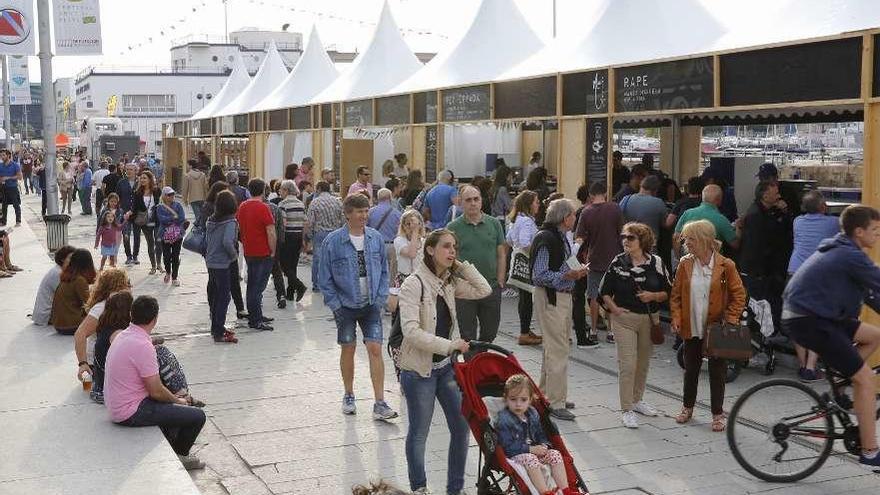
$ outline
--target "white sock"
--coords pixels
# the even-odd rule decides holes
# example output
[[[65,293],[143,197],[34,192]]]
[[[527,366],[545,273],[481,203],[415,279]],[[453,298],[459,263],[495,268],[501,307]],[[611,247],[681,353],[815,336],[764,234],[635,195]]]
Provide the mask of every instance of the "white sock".
[[[877,457],[880,453],[880,449],[874,449],[871,451],[867,452],[863,451],[863,457],[867,459],[873,459]]]

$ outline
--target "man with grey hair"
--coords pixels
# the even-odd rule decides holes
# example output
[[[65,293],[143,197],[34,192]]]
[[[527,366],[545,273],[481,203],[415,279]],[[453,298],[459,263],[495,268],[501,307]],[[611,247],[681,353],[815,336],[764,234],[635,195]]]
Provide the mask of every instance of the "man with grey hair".
[[[536,317],[543,336],[543,355],[540,385],[550,404],[550,414],[560,420],[575,420],[575,415],[570,411],[575,405],[567,400],[568,359],[570,350],[569,331],[572,326],[572,292],[575,282],[588,274],[588,267],[574,268],[567,261],[573,256],[565,235],[574,228],[576,207],[569,199],[558,199],[551,202],[547,210],[544,223],[532,242],[530,256],[532,279],[534,286],[533,301]]]
[[[452,183],[452,173],[448,170],[444,170],[439,173],[436,185],[432,187],[425,197],[423,212],[423,216],[426,220],[429,227],[435,229],[446,227],[446,214],[452,204],[458,204],[458,192],[456,187]]]
[[[682,229],[688,223],[699,220],[707,220],[715,226],[716,238],[734,249],[739,248],[739,235],[734,227],[727,218],[719,211],[723,201],[723,191],[718,185],[710,184],[704,187],[701,194],[702,202],[698,207],[685,211],[677,221],[673,238],[673,250],[676,255],[680,254],[681,243],[679,242]]]
[[[242,203],[251,197],[249,190],[239,184],[239,176],[238,172],[233,170],[226,173],[226,181],[229,185],[229,189],[236,197],[238,204]]]
[[[626,222],[640,222],[649,226],[658,240],[668,211],[664,202],[656,194],[660,186],[660,179],[655,175],[649,175],[642,180],[639,193],[624,197],[619,204]]]
[[[804,194],[801,200],[801,209],[804,213],[793,220],[793,248],[788,267],[789,278],[797,271],[810,255],[816,252],[822,240],[833,237],[839,233],[840,229],[839,218],[826,214],[827,208],[824,197],[821,192],[814,190]],[[800,365],[797,377],[803,382],[814,382],[824,379],[822,372],[816,369],[818,356],[815,352],[810,351],[799,345],[795,344],[797,354]]]
[[[472,263],[492,288],[492,294],[482,299],[473,300],[465,299],[456,299],[457,318],[462,339],[491,342],[495,339],[500,322],[501,304],[501,291],[506,280],[506,249],[504,232],[499,220],[482,212],[482,197],[480,192],[475,186],[464,186],[461,195],[464,214],[448,224],[447,228],[457,236],[458,259]],[[479,335],[476,329],[479,321]]]
[[[399,227],[401,214],[394,206],[391,201],[392,197],[392,192],[386,188],[382,188],[377,193],[378,204],[370,209],[368,219],[367,225],[376,230],[381,234],[385,245],[389,268],[390,280],[397,281],[397,258],[393,243]]]

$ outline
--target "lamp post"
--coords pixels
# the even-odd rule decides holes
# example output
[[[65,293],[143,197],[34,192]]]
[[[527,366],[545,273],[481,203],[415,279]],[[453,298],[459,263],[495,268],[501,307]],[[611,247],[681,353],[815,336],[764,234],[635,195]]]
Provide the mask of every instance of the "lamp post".
[[[44,164],[46,180],[44,194],[48,193],[47,202],[47,213],[51,215],[58,213],[57,183],[54,179],[56,175],[56,147],[55,138],[56,134],[55,109],[55,93],[53,87],[51,42],[49,0],[37,0],[39,43],[39,52],[42,96],[43,134],[46,151]]]
[[[207,103],[213,98],[213,94],[200,92],[196,94],[196,98],[201,101],[202,101],[202,108],[204,108]]]

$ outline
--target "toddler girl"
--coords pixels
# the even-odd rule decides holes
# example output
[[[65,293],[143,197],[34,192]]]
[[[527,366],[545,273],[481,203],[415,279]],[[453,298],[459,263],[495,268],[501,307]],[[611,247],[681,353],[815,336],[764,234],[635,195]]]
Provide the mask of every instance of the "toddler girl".
[[[565,464],[559,451],[552,449],[548,439],[541,425],[538,412],[531,404],[534,394],[531,381],[524,374],[517,374],[508,378],[505,385],[504,396],[506,407],[498,414],[497,429],[500,443],[508,457],[509,462],[524,466],[533,485],[543,495],[572,495],[580,493],[569,488]],[[558,490],[552,490],[548,488],[541,468],[542,464],[549,466]]]
[[[108,259],[111,267],[116,267],[116,258],[118,251],[122,230],[122,224],[118,222],[114,212],[107,211],[101,221],[101,223],[96,232],[95,247],[101,246],[101,257],[100,270],[103,270],[105,263]]]

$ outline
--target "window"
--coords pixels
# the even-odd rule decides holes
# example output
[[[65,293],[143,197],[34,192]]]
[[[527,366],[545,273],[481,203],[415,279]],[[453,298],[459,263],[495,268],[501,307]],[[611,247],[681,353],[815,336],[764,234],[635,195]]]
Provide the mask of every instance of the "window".
[[[122,113],[176,113],[175,95],[128,95],[122,94]]]
[[[93,108],[93,102],[91,101],[87,101],[86,104],[86,108]]]

